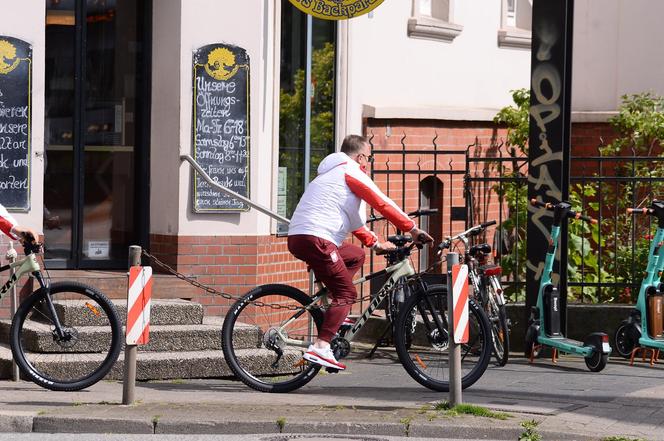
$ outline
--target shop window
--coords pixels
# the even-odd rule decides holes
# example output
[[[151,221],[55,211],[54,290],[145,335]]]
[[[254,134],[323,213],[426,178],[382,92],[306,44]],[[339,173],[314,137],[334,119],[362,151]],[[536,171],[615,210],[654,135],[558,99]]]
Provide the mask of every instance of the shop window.
[[[450,42],[461,33],[463,27],[453,23],[453,6],[454,0],[413,0],[412,7],[412,15],[408,22],[408,35],[411,37],[446,41]]]
[[[498,32],[498,44],[502,47],[513,47],[530,49],[531,45],[532,17],[532,0],[502,0],[502,9],[501,28]]]
[[[291,217],[307,183],[314,179],[320,161],[335,150],[335,96],[336,48],[336,25],[334,21],[320,20],[303,13],[296,8],[287,0],[282,0],[281,11],[280,104],[278,213],[286,217]],[[287,230],[287,225],[279,225],[278,232],[284,234]]]

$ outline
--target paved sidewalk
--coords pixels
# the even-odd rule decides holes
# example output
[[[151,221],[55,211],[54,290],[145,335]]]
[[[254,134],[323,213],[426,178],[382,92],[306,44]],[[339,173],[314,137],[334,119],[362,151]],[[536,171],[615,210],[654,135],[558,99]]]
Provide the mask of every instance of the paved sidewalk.
[[[122,383],[104,381],[85,391],[69,393],[47,391],[29,383],[0,382],[0,431],[27,432],[168,433],[202,434],[207,433],[333,433],[361,435],[475,439],[516,439],[523,430],[519,425],[521,421],[535,419],[545,440],[598,440],[610,435],[664,441],[664,363],[652,368],[643,362],[631,368],[622,360],[613,359],[602,373],[590,374],[581,358],[563,358],[555,368],[548,359],[530,365],[522,358],[516,358],[503,368],[491,366],[482,379],[463,393],[464,401],[511,413],[512,417],[505,421],[471,416],[448,417],[430,409],[432,405],[448,398],[447,394],[430,391],[411,380],[390,351],[379,351],[376,358],[367,361],[360,353],[350,359],[348,372],[321,375],[301,390],[288,394],[265,394],[252,391],[239,382],[224,380],[192,380],[139,383],[136,392],[136,405],[122,407]]]

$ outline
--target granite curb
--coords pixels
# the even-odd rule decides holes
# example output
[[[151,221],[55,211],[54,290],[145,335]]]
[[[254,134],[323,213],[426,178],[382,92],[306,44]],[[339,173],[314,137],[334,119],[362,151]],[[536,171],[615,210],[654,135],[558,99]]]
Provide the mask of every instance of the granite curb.
[[[517,440],[523,431],[520,427],[481,427],[481,420],[474,424],[449,424],[439,425],[414,422],[407,425],[400,423],[364,423],[341,421],[284,423],[281,427],[274,421],[194,421],[190,419],[147,417],[131,419],[113,417],[103,418],[98,417],[86,418],[67,416],[39,415],[19,415],[0,412],[0,432],[27,433],[99,433],[108,434],[224,434],[229,435],[252,434],[302,434],[370,435],[377,436],[467,439]],[[589,435],[539,430],[544,440],[577,441],[597,441],[601,438]]]

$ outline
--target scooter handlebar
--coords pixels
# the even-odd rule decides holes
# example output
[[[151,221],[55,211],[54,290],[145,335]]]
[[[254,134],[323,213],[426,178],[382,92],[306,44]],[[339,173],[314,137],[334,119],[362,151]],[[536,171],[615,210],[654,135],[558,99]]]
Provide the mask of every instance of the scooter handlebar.
[[[655,211],[649,208],[627,208],[627,214],[634,214],[632,215],[639,214],[653,214],[654,212]]]
[[[554,204],[541,202],[534,198],[530,200],[531,205],[542,208],[545,208],[551,210],[555,207],[552,205]]]
[[[597,224],[598,223],[597,219],[593,218],[589,216],[583,215],[581,213],[570,211],[569,214],[571,218],[582,220],[589,223],[593,224]]]

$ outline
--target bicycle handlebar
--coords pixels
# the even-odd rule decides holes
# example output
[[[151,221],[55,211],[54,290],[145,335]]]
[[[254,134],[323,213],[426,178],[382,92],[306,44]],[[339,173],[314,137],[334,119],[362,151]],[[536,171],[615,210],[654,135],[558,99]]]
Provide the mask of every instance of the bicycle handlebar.
[[[406,214],[410,217],[415,217],[426,216],[438,213],[438,209],[420,209]],[[387,219],[383,216],[371,216],[367,219],[366,223],[384,220]]]

